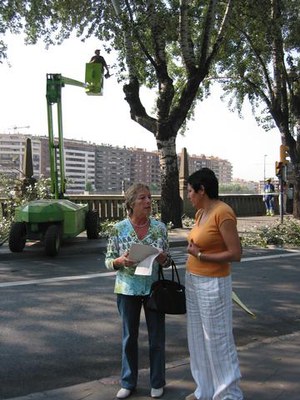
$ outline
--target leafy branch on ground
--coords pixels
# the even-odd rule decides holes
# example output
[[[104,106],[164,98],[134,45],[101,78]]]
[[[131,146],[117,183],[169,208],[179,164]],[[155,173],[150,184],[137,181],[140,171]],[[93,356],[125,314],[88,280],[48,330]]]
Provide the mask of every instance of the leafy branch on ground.
[[[41,177],[33,186],[26,187],[26,190],[22,192],[20,188],[20,182],[6,176],[0,174],[0,186],[1,190],[0,195],[7,199],[4,204],[4,208],[0,210],[0,245],[5,241],[8,236],[11,224],[14,219],[14,212],[17,207],[35,199],[50,198],[50,178]],[[244,232],[240,232],[241,238],[242,247],[266,247],[270,245],[296,247],[300,247],[300,221],[291,216],[285,216],[283,223],[271,223],[264,226],[254,226]],[[117,220],[107,220],[101,221],[100,228],[100,237],[105,238],[109,237],[113,227]],[[182,226],[185,228],[192,228],[195,219],[182,215]],[[168,232],[172,231],[173,226],[171,222],[167,224]],[[160,214],[156,211],[153,216],[160,220]],[[158,210],[157,204],[153,204],[153,209]]]
[[[269,225],[261,226],[255,226],[246,232],[241,232],[241,241],[243,246],[246,247],[256,246],[257,247],[267,247],[271,245],[286,247],[300,247],[300,221],[291,216],[285,216],[282,223],[274,223]]]
[[[244,232],[240,232],[242,245],[244,247],[261,247],[265,248],[271,245],[293,247],[300,247],[300,221],[291,216],[285,216],[283,223],[272,223],[261,226],[254,226]],[[100,236],[103,238],[108,238],[114,225],[118,221],[106,220],[101,222],[101,227]],[[183,216],[182,222],[183,228],[190,228],[193,226],[194,222],[193,218]],[[172,230],[171,224],[167,224],[169,232]],[[159,219],[159,214],[154,216]]]

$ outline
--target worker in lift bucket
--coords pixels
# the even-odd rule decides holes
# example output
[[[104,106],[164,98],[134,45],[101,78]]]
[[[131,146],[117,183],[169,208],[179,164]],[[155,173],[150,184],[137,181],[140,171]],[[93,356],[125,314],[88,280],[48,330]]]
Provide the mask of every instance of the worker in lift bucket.
[[[110,73],[109,72],[108,66],[103,56],[100,55],[100,50],[98,49],[96,50],[95,51],[95,55],[91,58],[90,63],[98,63],[102,65],[106,70],[105,78],[109,78],[110,77]]]

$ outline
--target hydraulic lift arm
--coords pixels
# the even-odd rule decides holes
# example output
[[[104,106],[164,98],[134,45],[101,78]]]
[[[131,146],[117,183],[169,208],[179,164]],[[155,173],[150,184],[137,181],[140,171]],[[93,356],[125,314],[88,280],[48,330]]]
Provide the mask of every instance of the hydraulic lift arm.
[[[64,156],[63,138],[62,117],[61,88],[65,85],[64,77],[60,74],[47,74],[47,90],[46,94],[47,104],[48,126],[49,148],[50,165],[51,185],[51,191],[54,195],[56,199],[63,198],[65,191],[65,179]],[[58,142],[56,145],[54,138],[52,106],[57,103]],[[60,163],[59,168],[58,167],[58,158]]]
[[[99,64],[94,64],[88,63],[86,66],[86,81],[85,83],[69,78],[65,77],[60,74],[47,74],[46,97],[47,101],[48,131],[49,143],[50,171],[51,179],[51,191],[54,195],[56,199],[63,198],[65,193],[66,185],[64,158],[63,131],[62,120],[62,112],[61,89],[66,85],[71,85],[85,88],[86,93],[89,95],[102,95],[103,83],[103,67]],[[53,119],[52,106],[57,103],[58,142],[55,144],[53,128]]]

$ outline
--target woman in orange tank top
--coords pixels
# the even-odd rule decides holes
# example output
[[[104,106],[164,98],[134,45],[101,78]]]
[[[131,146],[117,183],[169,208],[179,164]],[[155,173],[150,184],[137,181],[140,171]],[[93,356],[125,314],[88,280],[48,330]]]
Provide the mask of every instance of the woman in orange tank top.
[[[186,270],[187,329],[191,371],[197,388],[185,400],[243,400],[243,395],[238,383],[241,377],[232,328],[232,287],[230,270],[232,261],[240,261],[241,255],[241,248],[238,233],[235,213],[227,204],[218,199],[218,181],[213,171],[208,168],[202,168],[188,177],[188,197],[196,210],[195,224],[188,237],[188,257]]]

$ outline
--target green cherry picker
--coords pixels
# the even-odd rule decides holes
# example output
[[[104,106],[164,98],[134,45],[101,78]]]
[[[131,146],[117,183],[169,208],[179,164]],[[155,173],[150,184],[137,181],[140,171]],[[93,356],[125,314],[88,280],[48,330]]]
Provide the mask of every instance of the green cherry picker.
[[[103,68],[101,64],[93,63],[86,63],[85,83],[64,77],[60,74],[47,74],[46,96],[47,102],[49,149],[52,199],[44,199],[31,201],[24,205],[16,209],[15,220],[11,227],[9,235],[9,247],[12,252],[22,252],[26,244],[27,239],[32,240],[39,240],[43,243],[46,255],[53,257],[57,255],[61,245],[64,240],[76,237],[77,235],[86,230],[88,239],[97,239],[99,232],[99,219],[98,212],[89,209],[87,204],[77,204],[65,198],[66,184],[64,161],[63,128],[62,119],[61,89],[66,85],[72,85],[83,87],[88,95],[102,95],[103,83]],[[57,106],[57,122],[58,136],[55,140],[53,129],[53,121],[52,108],[55,103]]]

